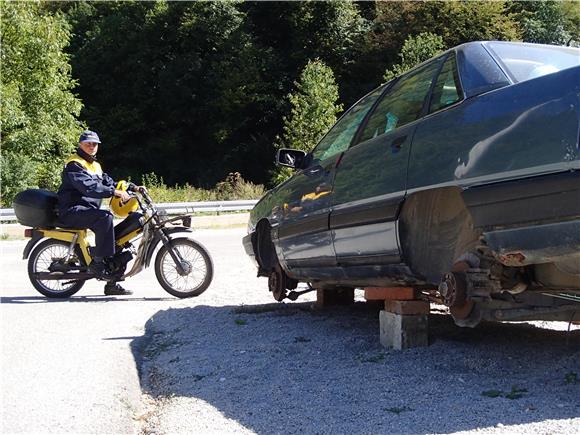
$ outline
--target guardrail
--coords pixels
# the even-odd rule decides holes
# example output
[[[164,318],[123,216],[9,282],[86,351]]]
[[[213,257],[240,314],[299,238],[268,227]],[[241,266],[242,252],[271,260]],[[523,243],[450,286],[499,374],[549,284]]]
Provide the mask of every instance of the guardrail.
[[[178,214],[186,214],[204,212],[211,212],[216,213],[232,211],[244,211],[251,210],[258,201],[259,200],[234,200],[230,201],[215,201],[193,202],[167,203],[160,203],[156,204],[157,208],[161,210],[165,210],[169,215]],[[17,220],[13,209],[0,209],[0,221],[11,222]]]

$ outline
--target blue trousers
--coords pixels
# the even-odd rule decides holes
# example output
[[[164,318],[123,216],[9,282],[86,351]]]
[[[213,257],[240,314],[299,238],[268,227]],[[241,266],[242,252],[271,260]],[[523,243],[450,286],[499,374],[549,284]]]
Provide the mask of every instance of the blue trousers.
[[[114,255],[115,251],[113,216],[111,212],[107,210],[89,208],[81,206],[75,206],[70,208],[63,214],[59,214],[59,220],[64,226],[74,228],[87,228],[91,230],[95,233],[95,240],[96,246],[92,253],[93,257],[109,257]]]

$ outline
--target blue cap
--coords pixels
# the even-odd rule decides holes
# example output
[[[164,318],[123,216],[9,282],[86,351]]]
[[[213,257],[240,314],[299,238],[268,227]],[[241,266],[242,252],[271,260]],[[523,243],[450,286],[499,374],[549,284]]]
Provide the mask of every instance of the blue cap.
[[[79,139],[79,142],[92,142],[101,143],[101,142],[97,133],[89,130],[85,130],[81,135]]]

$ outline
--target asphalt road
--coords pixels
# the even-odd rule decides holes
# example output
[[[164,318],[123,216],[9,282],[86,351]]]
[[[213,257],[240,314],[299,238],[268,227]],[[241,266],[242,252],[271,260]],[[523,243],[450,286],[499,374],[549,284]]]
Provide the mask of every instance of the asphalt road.
[[[66,300],[49,300],[37,293],[29,282],[22,254],[26,241],[0,241],[0,274],[1,298],[0,311],[1,333],[1,433],[135,433],[139,430],[143,408],[137,365],[130,343],[143,335],[145,324],[157,311],[194,305],[196,300],[178,300],[167,294],[157,282],[152,267],[126,281],[124,285],[135,292],[131,297],[108,297],[103,295],[103,283],[89,281],[73,298]],[[214,258],[224,256],[239,243],[243,229],[227,230],[199,230],[193,234],[196,239],[206,244]]]

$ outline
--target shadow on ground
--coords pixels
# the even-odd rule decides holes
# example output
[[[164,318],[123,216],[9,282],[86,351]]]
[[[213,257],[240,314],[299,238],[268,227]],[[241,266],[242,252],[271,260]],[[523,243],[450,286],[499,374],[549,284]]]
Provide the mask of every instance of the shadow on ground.
[[[580,415],[580,331],[565,332],[536,328],[527,324],[483,324],[474,329],[457,328],[447,315],[430,315],[430,347],[402,351],[384,350],[379,343],[378,308],[359,303],[349,307],[316,309],[310,304],[275,304],[233,307],[201,306],[160,311],[147,323],[145,336],[131,343],[141,371],[142,390],[155,397],[191,397],[207,402],[225,416],[258,433],[406,433],[453,432],[479,428],[575,418]]]

